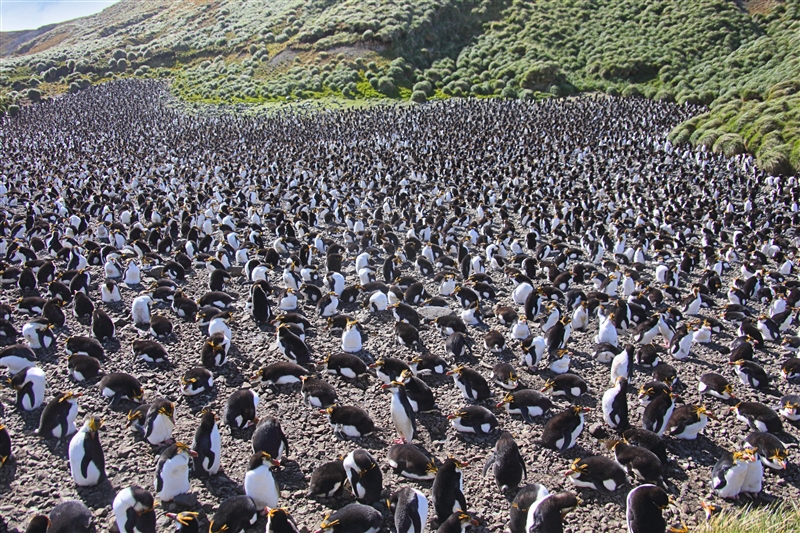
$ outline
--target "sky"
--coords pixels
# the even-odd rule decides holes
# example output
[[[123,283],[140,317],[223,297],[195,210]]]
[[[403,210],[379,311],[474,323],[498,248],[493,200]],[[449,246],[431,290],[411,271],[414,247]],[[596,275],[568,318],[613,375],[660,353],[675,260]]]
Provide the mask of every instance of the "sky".
[[[0,0],[0,31],[14,31],[28,29],[35,29],[44,25],[60,22],[97,13],[120,0]]]

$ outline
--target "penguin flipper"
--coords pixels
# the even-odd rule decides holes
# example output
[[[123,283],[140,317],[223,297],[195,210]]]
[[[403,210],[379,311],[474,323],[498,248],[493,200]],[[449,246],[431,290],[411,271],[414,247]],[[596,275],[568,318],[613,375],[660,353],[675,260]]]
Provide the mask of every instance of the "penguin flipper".
[[[159,471],[156,476],[156,492],[159,493],[163,490],[164,482],[160,471]]]
[[[568,449],[572,443],[572,435],[570,430],[565,427],[562,431],[563,443],[561,449],[558,451],[564,451]]]
[[[81,463],[80,468],[80,472],[83,478],[88,478],[88,470],[89,466],[92,462],[92,459],[90,453],[89,454],[90,448],[84,445],[84,454]]]
[[[461,506],[461,510],[465,512],[466,512],[467,509],[467,505],[465,497],[462,491],[461,490],[457,490],[455,495],[455,499],[457,503]]]
[[[488,456],[483,468],[482,475],[485,477],[487,473],[492,466],[495,462],[496,457],[494,452]]]
[[[522,470],[523,475],[523,479],[527,480],[527,471],[526,464],[524,458],[518,449],[518,459],[520,463]]]
[[[126,512],[126,517],[124,533],[135,533],[135,529],[138,523],[138,516],[139,516],[134,507],[129,507]]]
[[[522,406],[520,409],[521,416],[525,424],[531,424],[534,422],[533,421],[528,410],[528,406]]]
[[[468,399],[473,400],[477,399],[477,396],[475,392],[472,387],[471,383],[468,381],[464,381],[463,384],[464,384],[465,394],[467,395]]]
[[[112,398],[110,403],[110,407],[116,407],[120,402],[123,395],[121,391],[117,391]]]

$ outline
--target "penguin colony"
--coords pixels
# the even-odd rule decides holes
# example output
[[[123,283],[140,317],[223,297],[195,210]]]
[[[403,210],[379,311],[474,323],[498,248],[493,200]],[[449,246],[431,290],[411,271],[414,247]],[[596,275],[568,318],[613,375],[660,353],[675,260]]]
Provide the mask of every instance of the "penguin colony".
[[[749,158],[732,159],[671,147],[664,134],[695,110],[635,99],[584,99],[538,103],[457,101],[423,107],[252,117],[230,114],[188,115],[176,108],[158,83],[117,82],[33,107],[2,123],[0,364],[5,382],[0,433],[0,514],[9,530],[26,531],[303,531],[327,532],[596,531],[600,523],[635,533],[686,530],[724,507],[796,498],[799,478],[794,459],[800,404],[797,323],[800,283],[796,274],[797,180],[761,176]]]

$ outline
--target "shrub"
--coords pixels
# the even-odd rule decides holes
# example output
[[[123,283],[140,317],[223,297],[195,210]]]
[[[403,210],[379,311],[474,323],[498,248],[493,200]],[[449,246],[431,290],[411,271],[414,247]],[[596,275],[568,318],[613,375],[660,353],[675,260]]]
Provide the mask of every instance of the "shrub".
[[[20,107],[17,104],[13,104],[8,106],[7,111],[9,116],[13,117],[18,115],[20,111]]]
[[[654,99],[658,101],[665,102],[675,102],[675,96],[673,92],[667,89],[660,89],[655,95]]]
[[[638,97],[643,95],[636,85],[627,85],[622,92],[622,97]]]
[[[37,89],[32,88],[27,91],[27,96],[30,101],[34,102],[38,102],[41,98],[41,92]]]
[[[743,153],[745,152],[745,147],[743,139],[740,135],[733,133],[725,133],[719,137],[713,146],[713,151],[716,153],[721,153],[728,157]]]
[[[416,90],[412,92],[411,99],[414,102],[419,103],[423,103],[427,101],[427,97],[426,93],[420,90]]]
[[[363,32],[362,37],[363,40],[373,40],[375,36],[373,30],[369,29],[368,29]]]
[[[120,49],[115,49],[112,55],[113,59],[120,59],[125,58],[127,54],[126,53],[125,51]]]
[[[508,99],[516,99],[517,97],[517,92],[514,88],[506,86],[503,90],[501,94],[502,97]]]
[[[388,76],[383,76],[378,79],[376,89],[380,92],[386,95],[393,95],[396,91],[396,87],[394,83]]]
[[[780,147],[762,152],[758,154],[758,163],[760,168],[765,172],[771,175],[783,175],[791,173],[791,167],[787,153],[789,146],[783,145]]]
[[[35,88],[39,86],[41,84],[40,83],[39,79],[35,78],[31,78],[28,82],[28,86],[32,88]]]
[[[128,64],[127,60],[123,59],[119,59],[116,66],[117,70],[121,71],[125,71],[127,68]]]

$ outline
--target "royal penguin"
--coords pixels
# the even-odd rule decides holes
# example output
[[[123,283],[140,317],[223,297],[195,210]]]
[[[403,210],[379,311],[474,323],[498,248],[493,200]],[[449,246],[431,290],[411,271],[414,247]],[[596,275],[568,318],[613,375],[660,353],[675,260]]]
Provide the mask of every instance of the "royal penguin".
[[[44,401],[46,386],[46,376],[43,370],[37,366],[30,366],[13,375],[7,380],[9,384],[16,392],[16,402],[17,407],[24,411],[31,411],[37,409]]]
[[[38,436],[48,438],[61,438],[69,436],[77,431],[75,423],[78,413],[78,398],[83,394],[67,391],[53,398],[45,407],[40,417],[39,425],[35,432]]]
[[[34,366],[38,360],[34,351],[29,346],[22,344],[16,344],[2,348],[0,351],[0,366],[7,368],[10,374],[16,374],[27,368]]]
[[[143,394],[141,383],[134,376],[121,372],[105,374],[98,384],[101,395],[107,398],[111,398],[110,406],[115,407],[121,400],[129,400],[140,404]]]
[[[300,392],[307,404],[312,407],[325,408],[329,407],[337,402],[338,398],[335,387],[323,379],[317,378],[310,376],[300,376],[303,383],[300,388]]]
[[[578,487],[583,488],[588,488],[603,492],[613,492],[618,488],[627,482],[627,478],[626,473],[620,465],[615,461],[604,456],[588,456],[590,457],[576,459],[570,464],[570,468],[563,474],[568,478]]]
[[[579,505],[579,501],[573,492],[563,492],[555,494],[549,494],[540,499],[535,501],[529,508],[524,529],[525,533],[563,533],[563,519],[565,515],[574,509]]]
[[[161,364],[168,363],[168,354],[167,350],[162,344],[155,340],[149,339],[138,339],[133,341],[131,349],[133,355],[136,359],[144,361],[148,363],[157,364]]]
[[[574,374],[568,373],[563,373],[547,380],[541,390],[541,392],[551,391],[552,396],[565,396],[571,399],[577,398],[588,392],[589,388],[587,383],[580,377]]]
[[[716,420],[716,416],[703,405],[685,405],[675,409],[672,414],[667,425],[667,430],[672,437],[680,439],[694,440],[702,429],[707,425],[709,418]]]
[[[510,517],[509,524],[509,529],[510,533],[529,533],[525,526],[529,510],[534,503],[540,501],[550,494],[547,488],[540,484],[536,483],[532,483],[524,486],[517,492],[510,507],[509,513]]]
[[[422,533],[427,526],[428,510],[428,501],[425,495],[418,490],[410,487],[404,487],[393,493],[387,501],[387,505],[394,514],[394,519],[395,529],[397,533]]]
[[[644,448],[654,453],[659,459],[663,465],[667,465],[668,460],[665,441],[662,437],[646,429],[633,427],[626,430],[622,433],[622,437],[628,444]]]
[[[542,445],[548,448],[558,451],[564,451],[574,446],[584,427],[584,414],[590,410],[588,408],[577,406],[571,406],[554,416],[545,424],[541,438]]]
[[[165,513],[165,516],[175,522],[176,533],[199,533],[199,513],[197,512],[184,511],[179,513]]]
[[[49,323],[46,319],[40,318],[27,323],[23,325],[22,332],[23,337],[31,349],[35,350],[46,349],[53,345],[55,338],[53,331],[53,325]]]
[[[698,381],[698,390],[701,394],[711,396],[726,401],[734,397],[732,387],[728,380],[720,374],[711,372],[701,375]]]
[[[92,321],[91,328],[92,336],[101,342],[109,341],[115,339],[116,331],[114,323],[108,314],[102,309],[96,308],[92,316]]]
[[[459,511],[466,511],[467,507],[467,503],[463,490],[463,474],[462,470],[468,466],[468,462],[461,462],[451,457],[445,460],[438,470],[435,477],[431,490],[432,502],[438,521],[442,522],[448,518],[452,513]]]
[[[83,502],[75,500],[68,500],[60,503],[53,507],[48,518],[43,515],[38,515],[33,518],[26,529],[26,533],[71,533],[88,533],[94,530],[92,523],[94,520],[94,514]],[[46,520],[41,520],[37,523],[39,518],[43,518]]]
[[[5,425],[0,423],[0,470],[4,466],[7,461],[12,457],[12,445],[10,436],[8,430]]]
[[[628,415],[628,404],[627,400],[628,382],[625,377],[620,376],[616,378],[616,382],[613,387],[604,393],[601,402],[603,415],[603,419],[610,428],[620,431],[624,431],[629,426]]]
[[[728,363],[734,366],[734,370],[741,383],[752,388],[763,388],[769,385],[771,380],[769,375],[766,372],[763,367],[752,361],[744,360],[740,360]]]
[[[356,449],[349,453],[343,460],[343,465],[354,496],[359,502],[367,504],[372,504],[380,500],[383,487],[383,481],[381,469],[371,454],[367,451],[363,449]]]
[[[513,392],[506,393],[502,401],[496,404],[496,408],[500,408],[505,407],[507,413],[512,414],[519,414],[527,425],[532,423],[532,417],[540,416],[554,406],[551,400],[540,392],[532,389],[521,389]]]
[[[359,357],[345,352],[340,352],[327,356],[324,360],[325,366],[328,373],[341,376],[350,379],[355,379],[362,375],[366,374],[368,370],[367,364]]]
[[[319,412],[327,417],[335,435],[344,438],[356,438],[368,436],[375,432],[377,429],[374,422],[365,410],[355,406],[348,406],[332,405]]]
[[[271,508],[269,509],[265,509],[267,518],[266,533],[300,533],[300,530],[292,517],[286,509],[280,508]]]
[[[103,303],[112,304],[123,301],[117,283],[113,279],[109,279],[100,285],[101,296],[101,300]]]
[[[394,444],[390,448],[387,454],[387,462],[396,475],[415,480],[433,480],[438,470],[433,459],[429,458],[421,449],[412,444]]]
[[[131,310],[131,319],[134,326],[149,326],[151,317],[150,308],[153,302],[152,297],[148,294],[143,294],[133,299]]]
[[[763,485],[763,468],[764,466],[760,460],[758,452],[756,448],[746,447],[743,450],[747,459],[747,471],[741,487],[741,492],[747,494],[756,495],[761,492]]]
[[[642,417],[642,422],[643,428],[653,432],[661,436],[665,431],[675,408],[675,395],[666,391],[656,395],[652,400],[645,408]]]
[[[269,453],[262,451],[256,451],[250,456],[243,483],[245,494],[251,497],[259,509],[266,507],[277,507],[280,496],[280,490],[276,481],[273,476],[271,468],[280,466],[279,462],[271,457]]]
[[[416,432],[416,415],[414,410],[410,403],[406,393],[405,386],[403,382],[396,381],[389,384],[382,384],[382,390],[391,392],[390,415],[399,437],[395,443],[410,443],[413,439]]]
[[[181,376],[180,381],[181,392],[186,396],[194,396],[211,390],[214,385],[213,373],[209,370],[203,367],[198,366],[189,369]]]
[[[464,433],[486,434],[490,433],[498,426],[498,422],[493,413],[484,407],[479,405],[472,405],[460,409],[447,417],[453,427],[459,432]]]
[[[384,357],[379,359],[370,365],[369,368],[375,370],[377,376],[384,384],[388,384],[394,381],[398,381],[404,371],[412,371],[408,364],[398,358],[390,357]]]
[[[165,449],[160,455],[156,466],[154,487],[160,501],[171,501],[178,495],[191,491],[189,480],[189,464],[193,457],[197,457],[197,453],[181,442],[176,442]]]
[[[175,427],[175,422],[174,418],[175,408],[172,402],[164,398],[159,398],[149,405],[142,426],[144,438],[152,445],[158,445],[170,441],[172,437],[172,432]]]
[[[666,521],[661,512],[670,505],[671,501],[664,489],[652,484],[643,484],[631,490],[628,494],[626,500],[626,517],[628,533],[664,533],[666,529]]]
[[[748,463],[754,460],[754,457],[745,452],[736,451],[734,452],[724,451],[712,469],[711,476],[711,484],[713,489],[718,496],[722,498],[729,499],[738,497],[748,472]]]
[[[289,324],[280,324],[277,329],[277,343],[279,351],[289,360],[300,365],[309,365],[312,361],[310,348],[299,336],[292,332]]]
[[[758,455],[763,465],[776,471],[786,470],[788,466],[787,458],[788,454],[786,447],[782,441],[770,433],[756,431],[750,433],[745,439],[745,443],[749,446],[757,450]]]
[[[501,387],[508,390],[512,390],[517,388],[519,384],[519,376],[511,363],[501,362],[493,367],[490,377],[493,381]]]
[[[457,358],[463,357],[465,354],[467,349],[466,342],[466,335],[461,332],[452,332],[447,338],[445,342],[445,350]]]
[[[78,355],[87,355],[99,360],[105,359],[105,351],[102,344],[95,338],[84,336],[71,336],[66,339],[64,348],[66,353],[69,355],[77,354]]]
[[[308,498],[322,497],[326,498],[333,497],[344,485],[347,480],[347,475],[344,469],[342,458],[338,460],[327,462],[315,468],[311,475],[309,483]]]
[[[73,304],[73,316],[80,320],[90,319],[94,311],[95,307],[93,302],[87,295],[82,292],[76,292]]]
[[[610,375],[610,384],[615,384],[618,377],[623,377],[627,379],[631,378],[633,370],[635,348],[630,344],[612,359]]]
[[[103,423],[101,419],[93,416],[88,416],[81,428],[70,440],[68,451],[71,475],[76,484],[80,486],[94,486],[106,479],[105,460],[103,450],[98,433]]]
[[[358,321],[354,320],[347,320],[347,322],[341,337],[341,343],[342,351],[346,353],[356,353],[362,350],[362,338]]]
[[[663,464],[656,454],[646,448],[638,446],[632,445],[624,441],[614,440],[607,444],[614,452],[616,462],[625,469],[630,476],[638,478],[647,483],[653,483],[663,487]]]
[[[224,418],[227,425],[232,429],[242,429],[258,423],[256,412],[259,401],[259,396],[253,389],[239,389],[231,394],[227,400]]]
[[[397,343],[415,350],[422,350],[422,343],[417,328],[404,322],[396,322],[394,325],[395,335],[395,339]]]
[[[156,533],[156,515],[154,509],[155,501],[151,493],[145,489],[135,485],[125,488],[118,492],[113,501],[112,508],[117,526],[120,532],[149,533]]]
[[[246,495],[235,495],[224,500],[219,506],[210,521],[209,526],[209,533],[242,533],[257,521],[259,510],[256,506],[252,498]]]
[[[487,381],[480,373],[470,368],[464,366],[460,366],[455,369],[446,373],[446,375],[451,376],[456,386],[466,400],[477,401],[481,401],[490,398],[492,394]]]
[[[772,433],[776,435],[783,433],[783,427],[782,422],[777,412],[768,406],[758,402],[740,402],[732,409],[738,420],[747,423],[752,430]]]
[[[443,522],[441,524],[435,533],[464,533],[469,526],[478,526],[479,522],[468,514],[464,512],[458,511],[453,513]]]
[[[795,422],[794,421],[800,420],[800,395],[792,394],[781,396],[779,401],[780,405],[779,414],[788,420]]]
[[[488,457],[483,469],[484,477],[491,469],[498,487],[502,493],[516,489],[521,481],[527,477],[526,465],[518,446],[511,433],[507,431],[503,431],[495,445],[493,453]]]
[[[208,410],[201,411],[200,423],[197,428],[194,435],[191,448],[195,452],[196,456],[192,456],[193,460],[193,469],[196,475],[213,475],[217,473],[219,469],[221,461],[221,437],[217,423],[218,417],[212,412]]]
[[[381,512],[370,506],[359,503],[351,503],[327,515],[320,524],[320,527],[313,533],[377,533],[381,528],[383,521],[383,517]]]
[[[269,454],[271,458],[280,462],[284,455],[289,453],[289,443],[283,431],[279,420],[274,417],[268,416],[260,419],[253,434],[252,441],[252,448],[253,452],[263,451]]]

